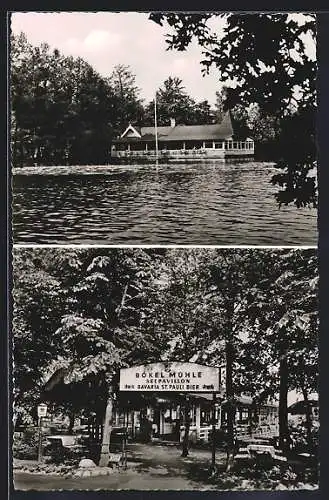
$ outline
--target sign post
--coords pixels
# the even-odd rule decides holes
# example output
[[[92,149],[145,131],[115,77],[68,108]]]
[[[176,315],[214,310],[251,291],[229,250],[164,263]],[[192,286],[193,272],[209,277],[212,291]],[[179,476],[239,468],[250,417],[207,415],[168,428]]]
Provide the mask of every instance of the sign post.
[[[42,462],[42,420],[47,414],[47,405],[42,403],[43,404],[38,405],[37,409],[38,419],[39,436],[38,437],[38,462]]]

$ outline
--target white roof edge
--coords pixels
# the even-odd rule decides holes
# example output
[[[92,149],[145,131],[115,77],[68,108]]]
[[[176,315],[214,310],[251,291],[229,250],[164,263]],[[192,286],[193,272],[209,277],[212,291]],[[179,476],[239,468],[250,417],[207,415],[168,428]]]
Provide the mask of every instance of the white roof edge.
[[[126,135],[129,130],[133,131],[139,138],[141,138],[141,134],[130,124],[129,124],[125,131],[121,134],[120,138],[122,138]]]

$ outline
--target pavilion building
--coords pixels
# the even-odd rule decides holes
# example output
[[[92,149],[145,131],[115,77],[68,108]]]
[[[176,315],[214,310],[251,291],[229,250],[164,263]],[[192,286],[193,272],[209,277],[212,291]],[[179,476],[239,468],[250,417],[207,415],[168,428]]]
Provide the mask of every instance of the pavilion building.
[[[185,161],[210,160],[240,157],[254,157],[254,140],[248,137],[244,138],[238,136],[234,128],[230,113],[226,112],[221,123],[201,125],[176,125],[175,118],[171,119],[170,125],[157,127],[153,126],[139,127],[129,124],[119,137],[112,141],[111,157],[120,160],[146,160],[153,161],[157,159],[164,161]]]

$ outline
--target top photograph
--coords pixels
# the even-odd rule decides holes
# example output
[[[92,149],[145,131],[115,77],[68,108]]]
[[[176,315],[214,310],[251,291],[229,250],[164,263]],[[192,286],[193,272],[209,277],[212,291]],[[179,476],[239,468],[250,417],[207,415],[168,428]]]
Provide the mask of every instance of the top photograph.
[[[9,35],[10,165],[12,184],[12,238],[15,245],[146,245],[317,246],[317,208],[316,89],[317,88],[316,14],[286,13],[265,14],[202,12],[12,12],[8,20]]]

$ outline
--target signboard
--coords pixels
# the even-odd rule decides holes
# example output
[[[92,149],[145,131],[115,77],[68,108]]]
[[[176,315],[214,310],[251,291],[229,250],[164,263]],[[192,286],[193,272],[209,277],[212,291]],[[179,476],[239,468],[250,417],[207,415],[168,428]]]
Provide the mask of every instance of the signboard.
[[[37,408],[38,418],[46,417],[47,413],[47,405],[44,404],[40,404]]]
[[[146,391],[169,392],[198,392],[202,393],[209,392],[219,392],[219,368],[206,366],[193,363],[185,363],[174,362],[170,363],[154,363],[145,365],[141,365],[128,368],[124,368],[120,370],[120,391]]]

